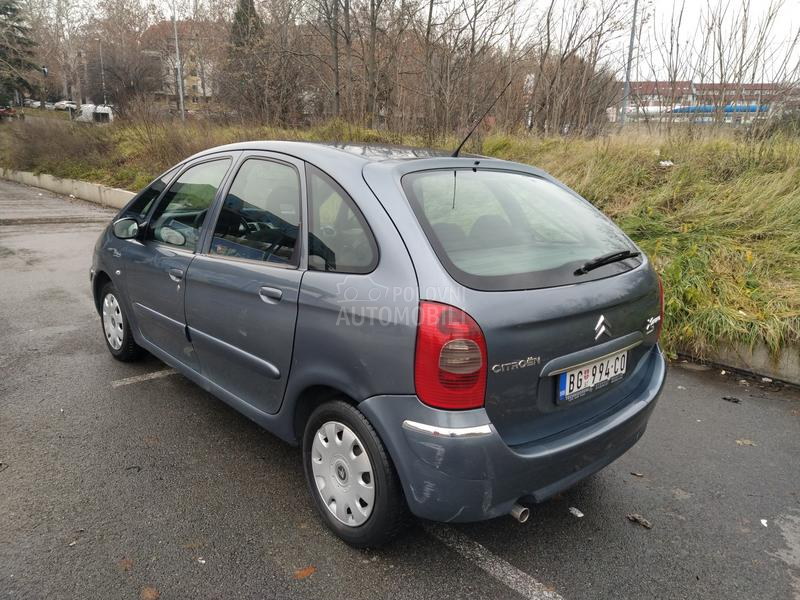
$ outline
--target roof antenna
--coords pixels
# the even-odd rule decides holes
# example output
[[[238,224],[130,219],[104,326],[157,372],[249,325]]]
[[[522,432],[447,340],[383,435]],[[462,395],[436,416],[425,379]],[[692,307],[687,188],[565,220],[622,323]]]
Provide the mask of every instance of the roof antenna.
[[[503,95],[514,79],[509,79],[507,84],[479,119],[475,123],[466,136],[450,157],[458,157],[461,149],[484,119]]]

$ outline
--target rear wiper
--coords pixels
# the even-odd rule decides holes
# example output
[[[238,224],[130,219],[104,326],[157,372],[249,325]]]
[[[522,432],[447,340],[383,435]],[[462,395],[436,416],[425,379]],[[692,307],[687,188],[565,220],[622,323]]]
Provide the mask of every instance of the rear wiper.
[[[589,272],[600,267],[616,262],[639,256],[641,253],[637,251],[627,250],[616,251],[597,257],[587,262],[575,271],[574,275],[578,276]]]

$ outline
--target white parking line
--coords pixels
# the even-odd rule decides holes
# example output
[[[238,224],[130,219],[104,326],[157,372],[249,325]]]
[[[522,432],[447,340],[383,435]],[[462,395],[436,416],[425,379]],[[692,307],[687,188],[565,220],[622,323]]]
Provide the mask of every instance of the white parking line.
[[[114,381],[111,384],[112,388],[116,388],[122,386],[139,382],[151,380],[165,377],[178,373],[173,369],[167,369],[163,370],[142,375],[134,376]]]
[[[441,524],[426,523],[424,527],[428,533],[501,583],[529,600],[564,600],[562,596],[553,591],[548,590],[544,585],[526,573],[518,569],[473,540],[451,527]]]

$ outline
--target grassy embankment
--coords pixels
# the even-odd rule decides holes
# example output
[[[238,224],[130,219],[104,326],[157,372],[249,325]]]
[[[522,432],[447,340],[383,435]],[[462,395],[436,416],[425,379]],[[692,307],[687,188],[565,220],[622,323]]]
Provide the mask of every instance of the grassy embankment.
[[[678,348],[702,356],[717,344],[766,344],[775,352],[785,345],[800,343],[800,138],[774,138],[755,143],[720,134],[699,139],[634,136],[589,140],[493,135],[483,139],[481,148],[466,148],[488,155],[534,164],[554,174],[610,215],[652,257],[663,278],[666,291],[665,347],[673,354]],[[287,139],[427,144],[422,138],[406,137],[335,123],[301,131],[259,127],[236,127],[195,124],[180,126],[114,124],[110,127],[86,127],[50,122],[32,122],[1,128],[2,166],[94,181],[133,190],[141,188],[166,167],[199,150],[219,144],[248,139]],[[457,142],[452,138],[434,144],[451,149]],[[674,166],[659,166],[668,159]]]

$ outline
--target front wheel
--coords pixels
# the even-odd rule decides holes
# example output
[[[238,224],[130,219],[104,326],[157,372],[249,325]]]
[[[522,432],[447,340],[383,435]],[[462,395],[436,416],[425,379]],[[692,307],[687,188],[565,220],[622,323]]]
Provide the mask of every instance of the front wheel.
[[[107,347],[114,358],[123,362],[128,362],[136,360],[143,354],[142,348],[134,341],[128,320],[118,296],[118,292],[110,281],[103,285],[100,295],[101,322]]]
[[[303,442],[303,456],[305,475],[314,503],[327,526],[342,539],[354,547],[376,547],[386,543],[395,537],[407,526],[409,519],[408,511],[397,474],[377,434],[365,417],[353,406],[343,401],[337,400],[321,405],[312,413],[306,425]]]

